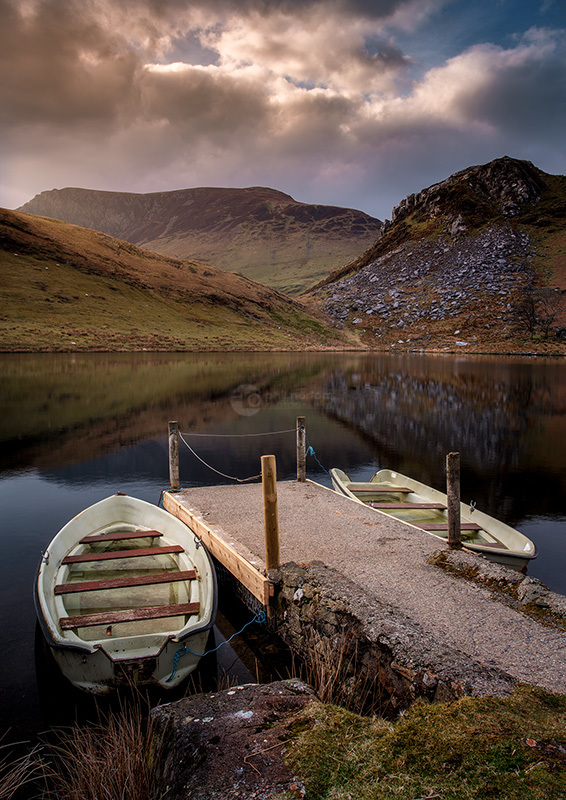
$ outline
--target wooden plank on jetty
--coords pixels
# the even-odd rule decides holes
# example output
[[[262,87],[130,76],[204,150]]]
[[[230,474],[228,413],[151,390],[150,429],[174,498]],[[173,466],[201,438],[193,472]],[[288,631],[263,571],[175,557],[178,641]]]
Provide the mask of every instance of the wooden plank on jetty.
[[[186,524],[203,542],[211,554],[255,597],[266,607],[269,603],[269,598],[273,593],[273,586],[264,573],[265,565],[263,561],[240,543],[236,541],[217,525],[213,526],[209,525],[200,513],[188,503],[185,493],[181,492],[165,492],[163,496],[163,507]]]

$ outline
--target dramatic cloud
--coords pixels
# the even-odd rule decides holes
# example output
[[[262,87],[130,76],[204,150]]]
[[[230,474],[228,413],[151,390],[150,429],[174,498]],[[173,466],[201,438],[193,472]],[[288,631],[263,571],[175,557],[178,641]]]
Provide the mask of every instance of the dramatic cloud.
[[[490,39],[483,24],[474,32],[468,5],[452,0],[160,0],[0,0],[3,24],[0,33],[0,130],[3,152],[0,204],[14,208],[41,190],[68,185],[119,190],[152,191],[203,185],[271,185],[305,201],[357,206],[383,218],[407,194],[463,168],[505,154],[531,159],[546,171],[566,172],[563,132],[566,121],[566,31],[554,2],[537,4],[529,0],[504,0]],[[451,31],[451,49],[440,45],[437,34],[442,22]],[[490,7],[478,0],[478,18]]]

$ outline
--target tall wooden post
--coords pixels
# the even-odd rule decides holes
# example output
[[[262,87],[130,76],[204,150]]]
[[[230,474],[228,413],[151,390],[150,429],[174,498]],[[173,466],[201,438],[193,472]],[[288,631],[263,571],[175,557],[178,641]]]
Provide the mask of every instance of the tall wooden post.
[[[180,490],[179,464],[179,427],[177,421],[170,421],[168,425],[169,457],[170,488],[174,490]]]
[[[297,481],[302,482],[306,481],[306,434],[305,417],[299,416],[296,420],[296,436],[297,458]]]
[[[461,547],[460,492],[460,454],[456,452],[447,454],[446,463],[447,491],[448,542],[449,548],[456,549]]]
[[[265,560],[266,570],[279,568],[279,538],[278,519],[276,473],[276,460],[274,455],[263,455],[261,460],[264,515],[265,537]]]

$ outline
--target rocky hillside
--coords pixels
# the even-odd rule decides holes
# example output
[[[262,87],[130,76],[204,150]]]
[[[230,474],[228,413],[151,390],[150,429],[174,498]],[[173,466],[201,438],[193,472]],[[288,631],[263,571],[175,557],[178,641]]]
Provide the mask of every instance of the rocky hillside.
[[[566,312],[566,176],[549,176],[529,163],[506,157],[458,172],[446,180],[409,197],[394,209],[391,221],[385,223],[382,237],[363,255],[322,282],[310,293],[308,300],[334,318],[338,327],[351,326],[360,332],[365,342],[372,346],[403,349],[434,349],[499,352],[550,351],[566,352]]]
[[[205,263],[164,257],[95,231],[41,217],[0,209],[0,351],[117,350],[270,350],[317,349],[342,346],[347,339],[324,322],[306,313],[303,305],[269,287],[263,286],[241,276],[226,273]]]
[[[21,207],[20,211],[50,217],[97,230],[167,256],[205,260],[224,270],[236,272],[291,294],[300,293],[372,245],[381,233],[381,221],[355,210],[301,203],[286,194],[267,188],[256,187],[243,189],[201,188],[146,194],[97,191],[73,188],[43,192]]]

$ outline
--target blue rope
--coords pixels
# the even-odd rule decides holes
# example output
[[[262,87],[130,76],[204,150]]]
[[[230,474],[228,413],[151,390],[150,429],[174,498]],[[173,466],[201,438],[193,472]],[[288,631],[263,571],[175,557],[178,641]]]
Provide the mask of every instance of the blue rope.
[[[326,469],[321,463],[316,455],[314,449],[308,440],[308,436],[306,436],[306,441],[309,446],[306,452],[306,456],[312,455],[315,460],[321,469],[329,475],[330,473]]]
[[[266,622],[266,614],[262,609],[238,631],[233,634],[230,638],[221,643],[216,647],[201,654],[196,653],[183,644],[176,652],[173,659],[173,666],[171,674],[167,679],[166,682],[171,682],[175,676],[180,658],[184,655],[188,653],[199,657],[203,657],[219,650],[223,646],[230,643],[235,637],[239,635],[250,625],[255,622],[257,622],[261,624]]]
[[[177,492],[181,490],[179,490],[173,489],[169,487],[169,488],[161,490],[158,503],[157,504],[158,507],[164,509],[163,498],[165,493],[168,492],[176,493]]]

